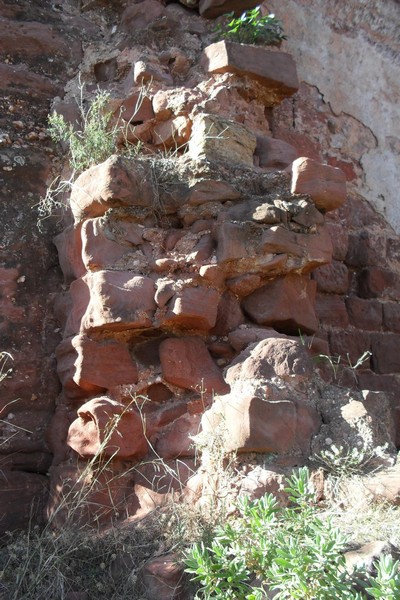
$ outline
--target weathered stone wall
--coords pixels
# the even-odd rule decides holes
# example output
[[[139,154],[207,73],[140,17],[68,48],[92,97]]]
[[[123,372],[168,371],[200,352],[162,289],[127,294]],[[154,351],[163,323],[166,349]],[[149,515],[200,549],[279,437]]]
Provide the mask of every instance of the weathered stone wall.
[[[400,7],[397,1],[376,2],[372,0],[337,0],[326,2],[322,0],[272,0],[264,4],[283,21],[288,38],[283,46],[293,54],[297,64],[300,80],[313,87],[312,93],[322,112],[331,111],[327,131],[316,121],[307,135],[310,146],[328,138],[328,145],[323,146],[324,159],[332,161],[344,161],[359,193],[369,201],[387,220],[396,231],[400,234],[400,211],[398,199],[398,174],[400,167],[400,124],[398,100],[400,93]],[[292,115],[295,123],[299,118],[296,99],[292,108]],[[306,90],[305,99],[310,94]]]
[[[369,389],[395,391],[399,388],[398,329],[399,240],[390,225],[363,199],[374,190],[365,166],[382,142],[370,124],[326,97],[317,76],[306,76],[295,33],[285,24],[303,82],[298,93],[293,59],[276,49],[259,61],[253,49],[239,52],[227,45],[213,44],[212,24],[178,3],[93,1],[35,5],[22,1],[1,3],[4,35],[0,40],[3,62],[4,115],[2,119],[3,269],[0,273],[3,346],[14,355],[14,373],[2,386],[1,406],[3,498],[8,528],[26,524],[32,498],[42,503],[47,471],[52,460],[52,511],[104,440],[108,421],[121,414],[120,428],[110,442],[109,454],[118,449],[111,478],[91,501],[101,507],[99,518],[109,518],[124,509],[132,514],[144,507],[154,471],[123,475],[141,456],[154,451],[165,460],[186,459],[182,481],[191,473],[193,453],[188,436],[197,432],[204,408],[211,402],[211,390],[234,393],[220,402],[226,412],[240,413],[250,428],[231,426],[235,448],[305,454],[320,423],[315,401],[304,392],[314,371],[302,342],[314,351],[349,357],[353,363],[368,349],[373,354],[357,379],[345,380]],[[83,174],[71,197],[72,210],[55,240],[64,276],[63,282],[50,241],[54,227],[39,235],[32,207],[58,163],[43,126],[53,97],[59,111],[76,118],[73,98],[78,89],[78,68],[88,102],[98,86],[111,92],[111,108],[133,127],[131,142],[141,141],[146,158],[112,160]],[[199,13],[212,18],[231,8],[229,2],[200,1]],[[400,415],[398,395],[390,396],[399,433]],[[309,156],[302,178],[297,156]],[[168,150],[172,156],[152,161],[149,156]],[[344,172],[351,187],[344,205]],[[55,349],[63,393],[55,376]],[[151,399],[131,405],[135,393]],[[24,509],[12,505],[16,489]],[[299,330],[314,337],[292,340]],[[151,427],[143,437],[143,417]],[[211,423],[219,406],[208,413]],[[52,303],[56,292],[56,323]]]

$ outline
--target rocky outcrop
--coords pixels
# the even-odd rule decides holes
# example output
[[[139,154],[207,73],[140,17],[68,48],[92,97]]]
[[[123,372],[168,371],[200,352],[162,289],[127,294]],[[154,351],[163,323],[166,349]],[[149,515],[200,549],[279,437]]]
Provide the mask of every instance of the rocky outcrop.
[[[17,40],[15,20],[23,18],[19,7],[4,4],[9,29],[2,42],[8,55],[14,50],[32,70],[6,62],[3,67],[9,113],[16,118],[2,139],[7,198],[32,192],[20,182],[27,180],[44,182],[56,157],[51,149],[38,148],[47,134],[22,118],[27,100],[23,86],[33,86],[44,117],[51,97],[65,93],[53,106],[74,124],[77,116],[75,97],[81,83],[84,103],[92,101],[98,85],[109,92],[113,123],[125,125],[119,153],[81,173],[73,185],[61,232],[55,237],[64,283],[43,241],[36,233],[40,258],[24,273],[34,251],[26,242],[34,227],[18,212],[14,233],[5,233],[7,261],[0,272],[2,327],[15,360],[16,374],[2,383],[2,460],[9,476],[1,502],[10,511],[14,476],[26,503],[41,492],[50,463],[51,493],[47,511],[59,526],[72,514],[64,500],[82,495],[90,499],[76,520],[102,522],[144,513],[167,499],[177,485],[170,473],[180,469],[179,486],[184,486],[195,470],[193,438],[200,444],[217,433],[224,438],[224,452],[279,453],[282,464],[293,464],[326,447],[326,439],[338,441],[343,419],[327,413],[324,396],[309,357],[313,354],[326,356],[320,372],[327,381],[383,392],[381,397],[357,394],[342,401],[351,432],[371,428],[371,443],[393,443],[400,430],[400,409],[396,389],[400,367],[395,350],[398,339],[398,239],[385,222],[362,200],[353,184],[361,179],[355,140],[362,150],[374,146],[373,136],[346,113],[336,117],[315,88],[298,80],[293,59],[285,52],[217,41],[209,20],[228,10],[240,11],[254,3],[210,1],[169,3],[147,0],[122,6],[104,2],[82,4],[82,15],[72,6],[48,8],[49,22],[29,5]],[[157,572],[169,582],[169,568],[156,562],[142,573],[149,587],[157,588]],[[21,337],[15,326],[24,318],[29,361],[15,347]],[[96,44],[80,50],[76,30],[83,27]],[[58,324],[42,300],[62,287],[55,304]],[[90,487],[98,453],[108,466],[98,474],[96,490]],[[278,489],[280,472],[254,478]],[[24,511],[4,522],[4,528],[25,525]],[[385,432],[376,432],[371,423],[380,418],[378,404],[385,412]],[[346,141],[340,153],[327,151],[337,136]],[[25,142],[38,150],[25,164]],[[5,223],[13,221],[14,209],[8,201]],[[168,465],[160,476],[151,461]],[[42,57],[52,51],[52,72]],[[352,368],[367,350],[362,370]],[[58,396],[53,353],[62,389]]]

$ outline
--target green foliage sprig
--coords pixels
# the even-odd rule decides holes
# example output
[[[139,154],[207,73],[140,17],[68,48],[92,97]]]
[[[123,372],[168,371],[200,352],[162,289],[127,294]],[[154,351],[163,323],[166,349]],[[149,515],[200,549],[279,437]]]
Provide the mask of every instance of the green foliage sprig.
[[[274,14],[269,14],[262,17],[260,5],[244,12],[240,17],[236,18],[233,12],[225,15],[226,19],[231,19],[223,24],[218,24],[214,31],[224,39],[244,44],[259,45],[279,45],[286,37],[280,20],[276,19]]]
[[[288,479],[287,492],[292,505],[281,508],[272,495],[267,495],[258,500],[252,501],[245,497],[239,500],[237,506],[239,517],[218,528],[211,543],[207,546],[203,543],[195,544],[186,555],[186,570],[200,586],[196,598],[208,600],[264,600],[267,591],[272,592],[274,600],[364,600],[369,596],[355,588],[355,580],[346,569],[344,551],[347,540],[328,518],[321,519],[315,506],[309,484],[309,474],[307,468],[302,468]],[[376,566],[378,574],[375,578],[365,573],[366,592],[375,598],[395,599],[400,597],[400,584],[399,563],[386,556]]]

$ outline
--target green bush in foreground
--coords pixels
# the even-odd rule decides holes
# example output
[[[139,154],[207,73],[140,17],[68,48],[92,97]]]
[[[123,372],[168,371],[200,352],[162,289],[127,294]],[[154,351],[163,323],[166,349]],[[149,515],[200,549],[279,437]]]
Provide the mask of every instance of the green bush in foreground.
[[[323,521],[318,517],[318,511],[313,502],[313,496],[309,489],[309,474],[307,468],[303,468],[289,478],[287,491],[291,502],[290,507],[280,508],[272,494],[252,502],[245,497],[240,499],[237,505],[239,516],[220,527],[216,532],[212,543],[207,547],[202,543],[195,544],[186,555],[186,570],[201,586],[195,598],[222,600],[261,600],[266,598],[265,589],[272,591],[275,600],[328,600],[365,599],[369,597],[393,600],[400,599],[400,584],[399,563],[386,556],[378,562],[376,578],[358,572],[366,582],[364,592],[354,590],[355,577],[347,574],[343,552],[347,541],[328,519]]]

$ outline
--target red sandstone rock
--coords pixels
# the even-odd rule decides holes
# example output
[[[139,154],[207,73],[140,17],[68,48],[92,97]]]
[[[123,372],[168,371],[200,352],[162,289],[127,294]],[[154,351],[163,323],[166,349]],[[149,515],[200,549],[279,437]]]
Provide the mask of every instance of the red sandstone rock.
[[[136,276],[129,272],[111,271],[97,271],[71,283],[72,309],[66,325],[65,335],[74,335],[80,332],[84,332],[104,329],[117,331],[151,326],[153,316],[156,306],[154,299],[155,287],[154,282],[150,277]]]
[[[249,325],[242,327],[240,327],[228,335],[229,342],[236,351],[242,351],[250,344],[262,341],[262,340],[272,338],[285,339],[288,337],[284,334],[280,334],[272,328],[264,328]]]
[[[323,212],[331,211],[340,207],[346,201],[346,179],[345,175],[340,169],[319,163],[309,158],[301,157],[294,161],[292,167],[292,181],[291,192],[297,194],[308,194],[315,204],[317,208]]]
[[[173,297],[169,304],[169,309],[165,317],[162,321],[162,327],[176,327],[190,329],[210,330],[216,323],[218,304],[220,295],[216,290],[202,286],[191,288],[187,287]]]
[[[335,327],[343,329],[347,328],[349,324],[349,320],[344,299],[336,295],[329,295],[317,294],[316,299],[316,313],[322,326],[326,326]]]
[[[269,402],[260,397],[242,394],[235,393],[217,398],[210,409],[205,412],[202,418],[202,427],[205,435],[212,435],[220,425],[226,431],[224,445],[227,452],[233,451],[246,452],[270,452],[287,453],[297,447],[300,440],[302,447],[309,445],[311,437],[317,431],[319,423],[305,416],[305,427],[302,422],[304,417],[297,409],[293,402],[286,400]],[[310,428],[309,420],[313,424]],[[304,407],[306,411],[311,409]]]
[[[179,557],[175,554],[162,555],[151,559],[145,563],[141,570],[140,575],[143,585],[146,590],[146,597],[150,600],[184,600],[186,597],[186,581],[184,575],[184,565],[179,562]]]
[[[400,344],[400,334],[384,333],[373,333],[371,336],[371,340],[372,362],[374,371],[381,374],[399,373],[400,369],[400,354],[399,350]]]
[[[355,297],[348,297],[345,301],[351,324],[358,329],[369,331],[373,331],[380,330],[382,326],[382,309],[384,316],[389,304],[379,302],[378,300],[368,300]],[[400,331],[400,311],[393,323],[394,326],[397,321],[399,329],[398,334]],[[389,330],[396,331],[393,327],[388,327]],[[397,304],[393,305],[398,308]]]
[[[153,198],[153,191],[151,181],[145,166],[138,161],[124,159],[120,156],[114,155],[99,165],[92,167],[80,175],[73,185],[70,200],[71,209],[76,222],[92,217],[102,216],[109,208],[120,206],[135,206],[142,207],[151,206]]]
[[[56,245],[60,264],[64,277],[65,282],[69,284],[73,280],[85,275],[85,266],[82,260],[82,251],[81,232],[80,227],[76,228],[71,226],[65,229],[53,239],[53,243]]]
[[[75,40],[68,39],[68,43],[66,36],[61,36],[54,28],[47,24],[33,21],[24,21],[10,20],[2,18],[0,26],[0,52],[5,55],[15,54],[30,60],[35,59],[37,60],[44,56],[55,56],[60,59],[67,60],[75,60],[78,62],[82,55],[82,51],[79,43]]]
[[[260,288],[244,299],[242,306],[245,312],[256,323],[273,327],[279,331],[289,334],[297,335],[300,331],[306,333],[314,333],[318,328],[318,323],[314,309],[316,283],[299,275],[289,275],[274,280]]]
[[[241,194],[229,184],[223,181],[205,179],[198,182],[191,187],[188,202],[191,205],[197,206],[212,201],[218,201],[222,202],[228,200],[235,200],[241,197]]]
[[[225,41],[220,41],[205,48],[201,62],[204,69],[210,73],[233,73],[240,76],[245,76],[262,84],[269,92],[269,105],[279,104],[286,97],[293,95],[299,87],[295,62],[291,56],[283,52],[272,51],[264,47],[246,45]]]
[[[264,381],[278,377],[295,387],[311,377],[313,371],[313,367],[309,352],[299,340],[287,339],[275,335],[274,337],[269,337],[253,344],[241,353],[231,364],[226,373],[226,380],[232,386],[238,381]]]
[[[257,144],[255,152],[255,156],[258,160],[258,166],[262,168],[271,168],[283,170],[287,168],[298,156],[297,150],[289,144],[281,140],[275,139],[269,136],[257,135]]]
[[[347,294],[349,286],[349,272],[347,267],[342,263],[334,260],[332,263],[319,267],[313,272],[312,277],[317,283],[317,289],[321,292],[335,294]]]
[[[383,322],[386,329],[395,333],[400,333],[400,307],[398,303],[387,302],[382,305],[383,309]],[[379,323],[379,318],[371,322],[375,323]],[[372,301],[371,309],[375,307],[375,303]],[[379,315],[380,312],[377,306],[376,311]]]
[[[133,125],[141,122],[150,120],[154,118],[154,112],[150,98],[145,95],[140,94],[140,92],[135,92],[123,100],[116,115],[121,117],[125,121]]]
[[[146,0],[146,3],[137,3],[131,4],[126,8],[121,17],[120,28],[123,32],[128,33],[144,29],[157,19],[163,16],[165,12],[165,8],[162,3],[158,2],[158,0]]]
[[[332,258],[332,244],[330,236],[325,227],[318,227],[316,234],[303,234],[292,231],[278,225],[270,228],[263,232],[261,239],[260,247],[263,252],[277,254],[285,253],[294,257],[300,258],[303,272],[308,272],[316,267],[330,262]]]
[[[105,269],[112,266],[116,262],[132,250],[132,246],[128,245],[122,245],[107,236],[102,218],[96,218],[94,219],[89,219],[82,224],[81,232],[82,246],[81,259],[87,271],[92,270]]]
[[[127,346],[115,340],[96,341],[82,334],[71,339],[65,339],[60,345],[57,351],[57,362],[58,372],[64,375],[62,379],[64,385],[68,385],[66,378],[72,379],[76,385],[89,395],[92,395],[122,384],[135,384],[138,380],[138,370],[130,355]]]
[[[43,511],[47,497],[48,491],[48,481],[45,476],[36,474],[16,471],[9,471],[3,468],[0,470],[0,539],[2,539],[6,531],[14,531],[28,528],[33,521],[40,524],[43,520]]]
[[[217,315],[216,324],[211,331],[211,334],[221,336],[226,335],[231,331],[241,325],[245,320],[238,298],[233,294],[229,292],[225,292],[222,296],[219,302]]]
[[[226,282],[227,287],[236,295],[240,297],[246,296],[253,292],[259,287],[261,283],[261,279],[260,275],[252,274],[246,274],[230,279],[229,278]]]
[[[25,94],[28,90],[32,97],[45,97],[52,98],[58,94],[62,93],[61,87],[47,77],[34,73],[23,64],[6,64],[0,63],[0,89],[4,92],[9,94],[14,93]]]
[[[163,376],[166,381],[172,384],[185,389],[190,389],[199,391],[204,390],[210,392],[223,393],[229,390],[229,386],[226,384],[220,371],[212,359],[205,344],[200,338],[188,337],[181,338],[171,338],[163,341],[160,345],[160,357]]]
[[[376,267],[369,267],[359,272],[359,295],[363,298],[377,298],[393,300],[397,301],[400,296],[400,280],[398,276],[395,272]]]
[[[195,457],[195,452],[192,437],[199,433],[201,415],[197,414],[184,414],[178,418],[158,433],[155,448],[157,454],[166,460],[182,457]]]
[[[138,458],[144,456],[148,450],[148,443],[144,432],[145,426],[139,413],[107,397],[93,398],[78,409],[78,418],[71,425],[68,433],[67,444],[82,457],[90,457],[100,454],[107,457],[117,456],[121,458],[134,457]]]
[[[161,146],[167,149],[171,148],[175,150],[179,150],[189,141],[191,130],[191,122],[186,116],[179,116],[172,119],[158,123],[153,129],[153,144],[156,146]]]

